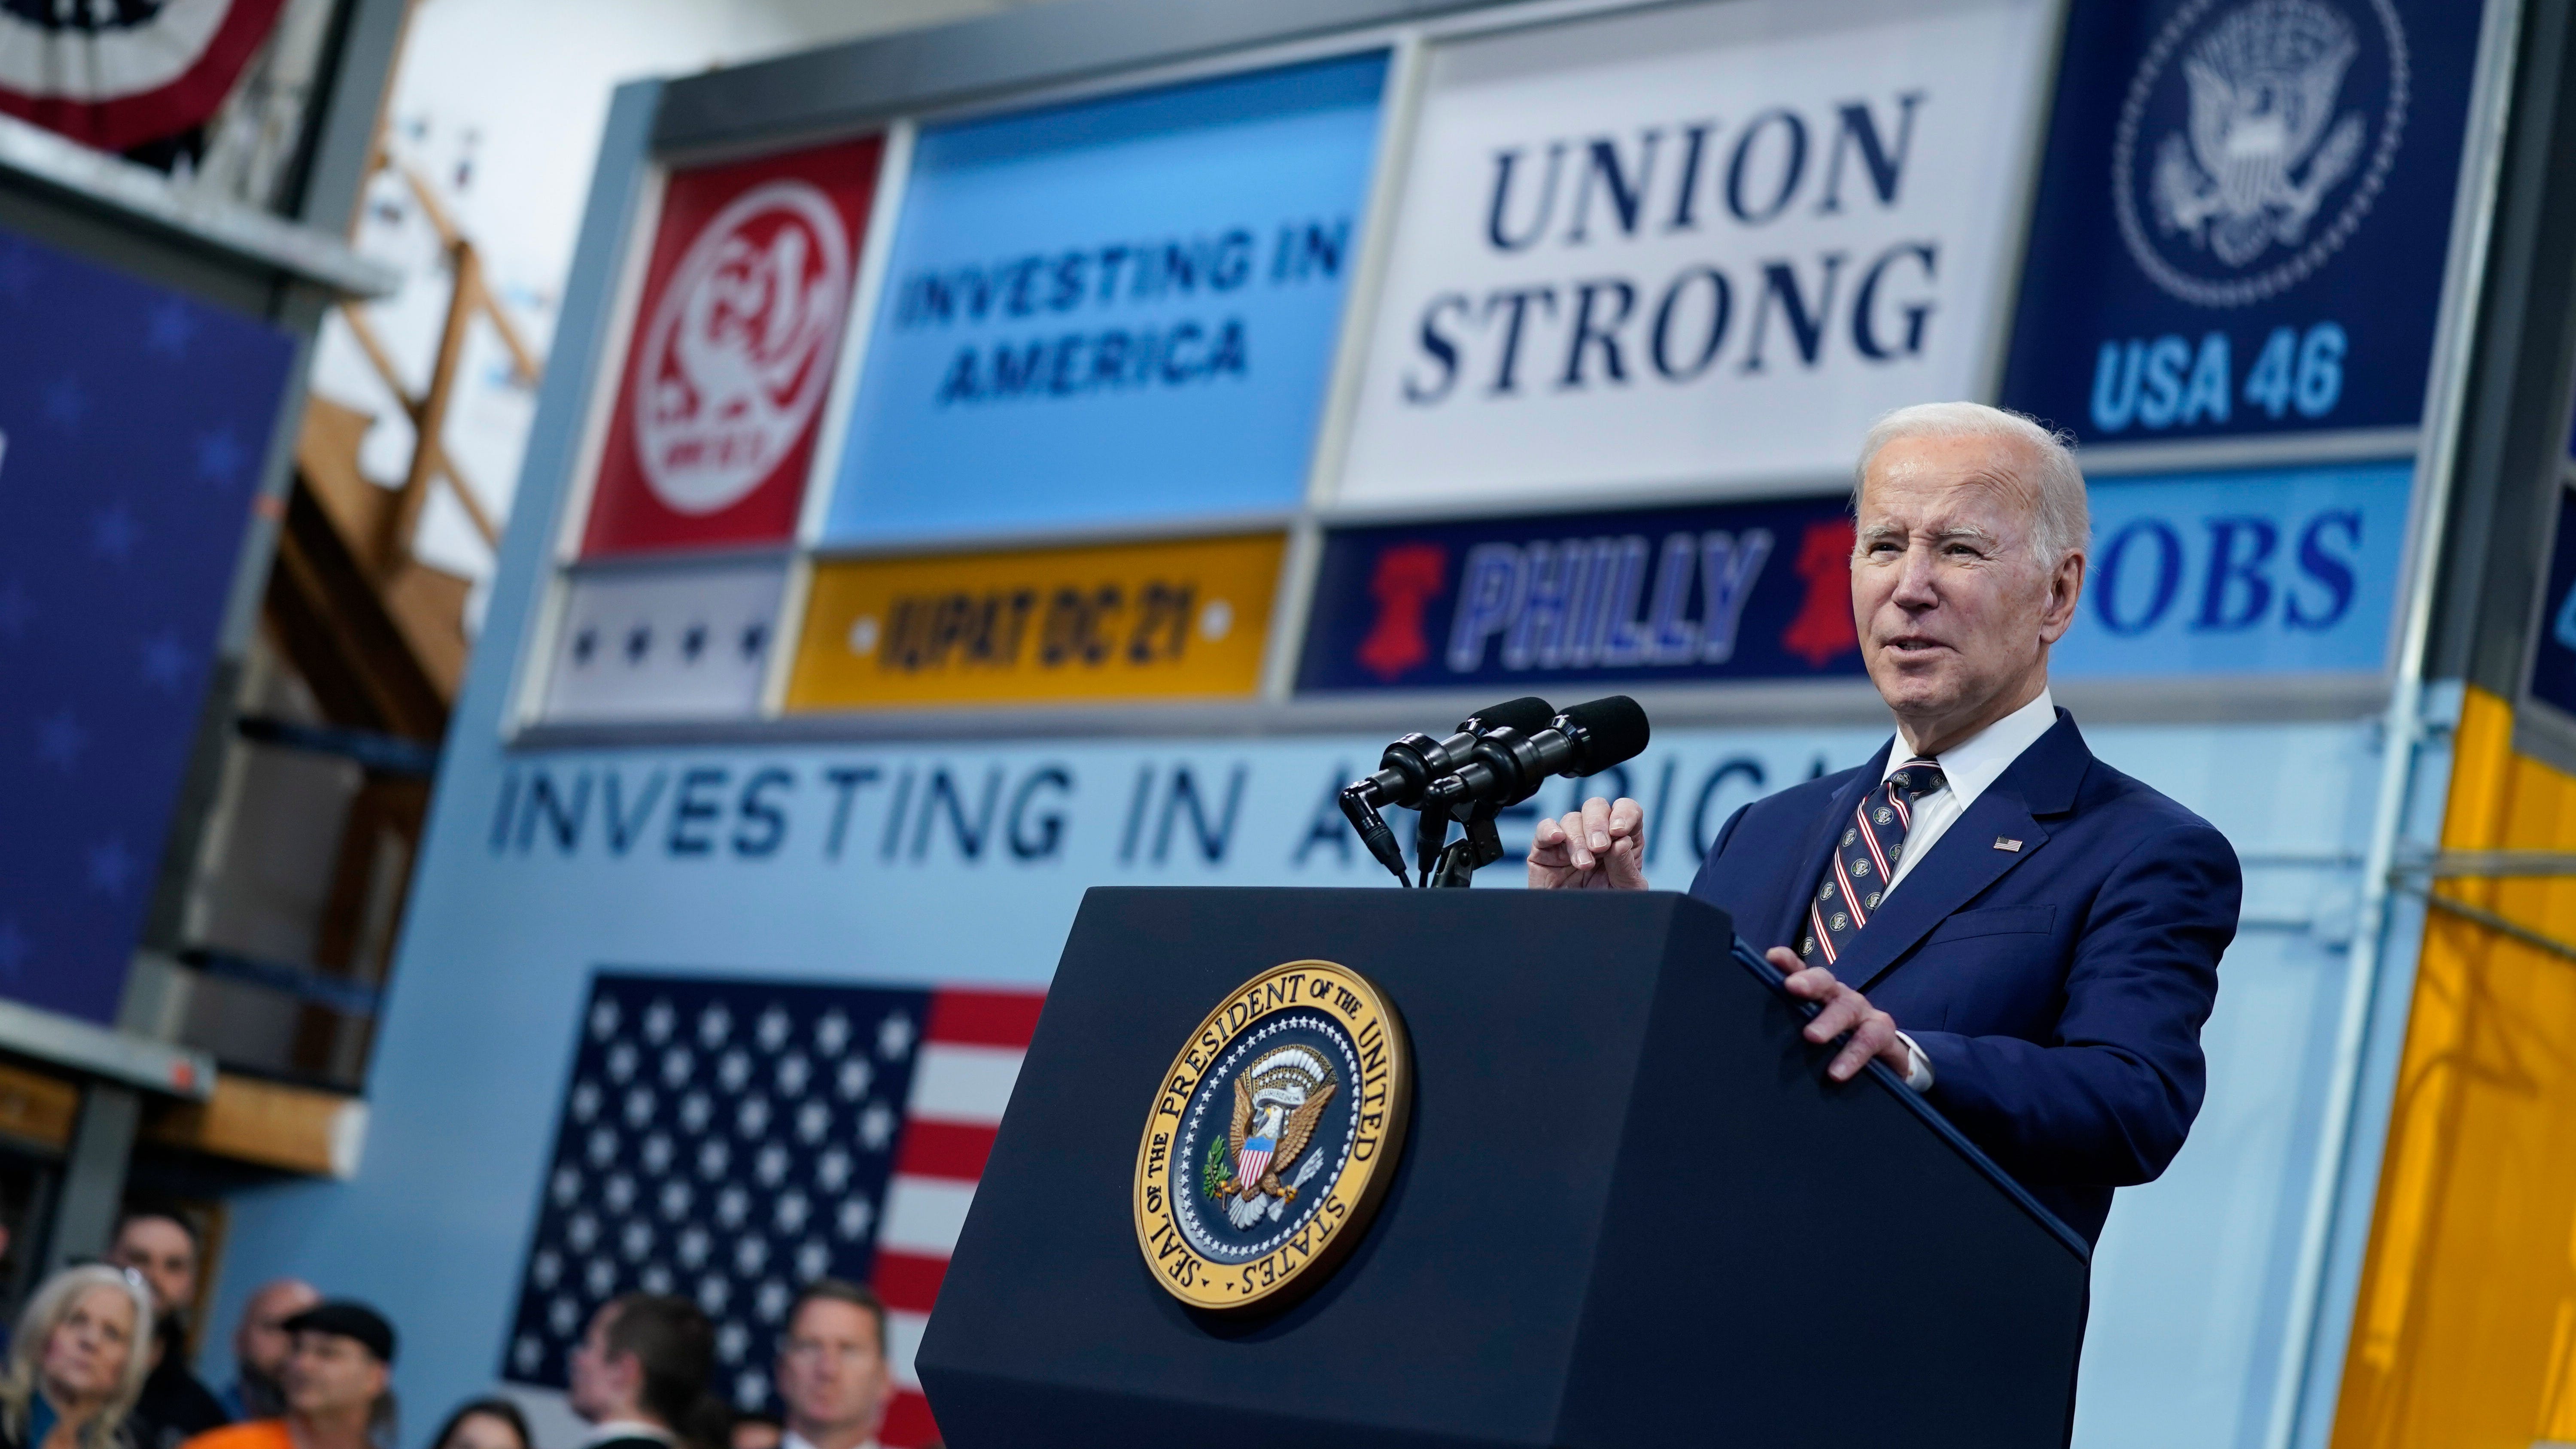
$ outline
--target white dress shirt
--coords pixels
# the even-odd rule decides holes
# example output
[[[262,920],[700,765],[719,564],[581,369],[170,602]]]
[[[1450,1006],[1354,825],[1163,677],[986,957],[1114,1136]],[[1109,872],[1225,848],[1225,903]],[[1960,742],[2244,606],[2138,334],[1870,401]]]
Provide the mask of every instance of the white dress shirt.
[[[2057,722],[2052,696],[2045,686],[2034,699],[1934,758],[1945,780],[1942,788],[1918,798],[1912,806],[1912,819],[1897,868],[1884,887],[1881,899],[1893,893],[1953,824],[2008,767]],[[1929,1059],[1909,1035],[1899,1032],[1908,1052],[1907,1086],[1916,1093],[1928,1092],[1935,1081]],[[1891,743],[1882,770],[1882,783],[1911,759],[1901,734]]]
[[[782,1435],[781,1449],[815,1449],[814,1445],[800,1434],[792,1430],[787,1430]],[[880,1449],[877,1439],[872,1435],[860,1443],[855,1449]]]

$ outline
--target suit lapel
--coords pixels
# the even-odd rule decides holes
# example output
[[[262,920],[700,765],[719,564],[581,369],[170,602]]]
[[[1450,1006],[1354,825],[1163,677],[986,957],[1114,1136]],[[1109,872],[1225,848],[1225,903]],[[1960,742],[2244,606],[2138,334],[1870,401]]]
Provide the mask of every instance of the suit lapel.
[[[1856,809],[1862,796],[1879,784],[1881,778],[1870,774],[1865,763],[1846,786],[1833,795],[1831,808],[1813,823],[1791,884],[1790,896],[1765,947],[1776,944],[1795,950],[1804,928],[1809,901],[1826,873],[1839,832]],[[1884,748],[1872,760],[1884,767],[1886,756]]]
[[[2022,753],[1933,844],[1919,864],[1891,892],[1877,915],[1857,933],[1834,969],[1837,978],[1865,992],[1934,927],[2044,848],[2050,833],[2040,819],[2068,812],[2092,758],[2070,716],[2061,708],[2057,724]],[[1997,840],[2019,841],[2019,849],[1997,848]]]
[[[1936,840],[1926,856],[1886,898],[1879,912],[1852,939],[1833,971],[1837,978],[1867,992],[1900,957],[1935,926],[2017,866],[2034,856],[2045,844],[2047,832],[2031,815],[2019,795],[1999,782],[1979,795],[1973,805]],[[1994,848],[1998,838],[2021,841],[2018,851]]]

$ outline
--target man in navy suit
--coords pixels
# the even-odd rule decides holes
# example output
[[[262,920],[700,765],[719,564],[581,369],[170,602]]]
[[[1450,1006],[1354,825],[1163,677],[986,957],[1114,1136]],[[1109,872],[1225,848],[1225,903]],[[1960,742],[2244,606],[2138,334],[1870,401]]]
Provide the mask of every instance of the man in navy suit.
[[[2047,688],[2048,651],[2071,625],[2084,579],[2090,530],[2082,476],[2065,442],[2021,416],[1970,403],[1907,407],[1880,420],[1865,441],[1854,499],[1853,607],[1867,671],[1898,722],[1895,739],[1859,767],[1790,788],[1740,809],[1722,828],[1690,890],[1729,912],[1738,932],[1786,974],[1787,990],[1821,1006],[1805,1033],[1815,1043],[1849,1035],[1827,1072],[1845,1081],[1875,1057],[1927,1098],[2088,1242],[2098,1237],[2116,1186],[2152,1181],[2180,1148],[2205,1092],[2199,1033],[2215,1001],[2217,964],[2237,925],[2242,879],[2231,845],[2203,819],[2096,758]],[[1533,888],[1644,888],[1641,806],[1598,799],[1537,829],[1528,863]]]

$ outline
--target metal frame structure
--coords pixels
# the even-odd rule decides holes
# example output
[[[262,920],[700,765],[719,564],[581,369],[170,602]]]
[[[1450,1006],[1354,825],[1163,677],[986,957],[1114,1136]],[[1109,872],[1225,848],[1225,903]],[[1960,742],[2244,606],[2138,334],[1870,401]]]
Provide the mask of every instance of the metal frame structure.
[[[235,697],[273,553],[304,405],[303,367],[322,314],[339,300],[383,295],[399,284],[398,272],[351,250],[343,234],[357,202],[409,0],[343,0],[307,122],[285,216],[209,198],[153,170],[95,152],[15,120],[0,118],[0,226],[279,325],[302,339],[258,475],[258,505],[245,537],[217,635],[216,658],[147,920],[115,1030],[11,1004],[0,1004],[0,1052],[67,1072],[82,1082],[82,1099],[38,1257],[48,1267],[104,1250],[115,1218],[146,1092],[200,1102],[213,1094],[217,1072],[210,1054],[170,1044],[153,1028],[169,983],[163,951],[173,944],[234,727]]]

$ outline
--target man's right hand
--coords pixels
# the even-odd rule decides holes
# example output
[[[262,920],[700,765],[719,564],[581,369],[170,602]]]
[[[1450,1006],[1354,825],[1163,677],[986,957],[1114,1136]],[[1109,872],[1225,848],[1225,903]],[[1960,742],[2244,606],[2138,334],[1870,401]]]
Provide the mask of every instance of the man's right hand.
[[[1557,819],[1542,819],[1536,828],[1527,861],[1529,886],[1534,889],[1648,889],[1642,859],[1644,837],[1642,808],[1635,800],[1623,797],[1614,802],[1596,796],[1586,801],[1582,809]]]

